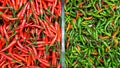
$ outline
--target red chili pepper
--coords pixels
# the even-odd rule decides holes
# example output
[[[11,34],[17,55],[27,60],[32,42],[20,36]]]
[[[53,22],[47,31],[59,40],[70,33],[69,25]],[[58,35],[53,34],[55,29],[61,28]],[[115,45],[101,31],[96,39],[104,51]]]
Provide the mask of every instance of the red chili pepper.
[[[22,57],[20,55],[14,54],[13,54],[15,57],[25,62],[26,64],[26,60]]]
[[[24,36],[24,32],[22,32],[24,31],[20,32],[20,37],[25,40],[27,38]]]
[[[47,16],[45,16],[46,22],[45,22],[48,27],[48,24],[51,24],[51,19]],[[46,23],[47,22],[49,23]]]
[[[31,48],[27,46],[26,46],[29,50],[29,51],[32,56],[32,58],[35,62],[36,59],[34,54]]]
[[[23,66],[25,67],[21,67],[24,68],[41,68],[38,66]]]
[[[20,31],[21,33],[24,28],[26,23],[26,19],[24,18],[21,24],[20,29]]]
[[[0,63],[0,67],[4,66],[2,65],[5,64],[6,60],[4,60]]]
[[[46,29],[44,32],[45,35],[46,33],[46,36],[51,37],[51,36]]]
[[[15,7],[15,1],[13,0],[11,0],[13,8],[16,10]]]
[[[38,0],[38,1],[40,4],[40,11],[39,9],[41,15],[42,13],[43,15],[43,11],[42,0]]]
[[[16,0],[15,9],[18,10],[19,8],[20,0]]]
[[[10,53],[11,57],[17,61],[22,63],[20,59],[19,59],[13,55],[12,56],[12,52],[11,55]]]
[[[3,56],[1,54],[0,56],[0,63],[4,60],[5,60]]]
[[[32,0],[30,2],[34,15],[36,13],[37,15],[37,11],[35,7],[35,2]]]
[[[42,29],[44,28],[38,25],[28,25],[28,27],[35,27],[41,29]]]
[[[44,47],[41,47],[37,48],[37,50],[44,51],[46,49]],[[40,45],[43,46],[45,45]]]
[[[0,47],[0,51],[5,44],[5,40],[2,36],[2,38],[0,38],[0,45],[1,43]]]
[[[2,52],[8,49],[16,44],[16,40],[13,40],[9,45],[0,51],[1,52]]]
[[[50,2],[54,2],[54,0],[46,0],[44,1]]]
[[[35,23],[39,25],[38,17],[36,13],[33,14],[33,15],[36,21]]]
[[[21,7],[23,3],[24,0],[21,0],[19,6]]]
[[[43,55],[43,51],[38,51],[38,57],[41,57]]]
[[[48,26],[50,27],[48,29],[53,32],[56,33],[56,31],[53,25],[52,24]]]
[[[51,59],[51,54],[49,52],[44,55],[44,59],[48,61]]]
[[[8,61],[8,68],[12,68],[11,63],[12,62]]]
[[[24,65],[20,65],[14,64],[14,67],[12,68],[19,68]]]
[[[26,46],[27,49],[28,47],[28,51],[33,55],[34,54],[32,49],[30,47]],[[32,58],[35,60],[35,58],[33,56]]]
[[[31,60],[31,55],[29,55],[27,61],[27,66],[30,66],[31,64],[32,58]]]
[[[51,37],[54,37],[55,35],[50,29],[50,27],[46,27],[48,28],[46,29],[49,35],[47,36]]]
[[[49,44],[50,42],[47,43],[46,41],[37,41],[37,44]]]
[[[56,15],[59,16],[61,16],[61,11],[60,11],[57,9],[54,10]]]
[[[12,58],[2,53],[0,53],[0,55],[4,56],[5,58],[11,61],[14,60]]]
[[[54,50],[52,53],[52,66],[55,67],[57,62],[56,56],[56,52]]]
[[[7,20],[7,22],[11,20],[14,21],[18,19],[19,18],[11,18],[9,17],[5,14],[1,12],[0,13],[0,17],[2,17],[6,22]]]
[[[40,39],[39,36],[40,38],[40,34],[42,31],[41,29],[39,33],[39,29],[35,29],[36,36],[37,36],[36,40],[40,40]]]
[[[45,28],[46,27],[44,22],[40,20],[39,21],[40,23],[43,28]]]
[[[51,9],[53,4],[49,2],[48,1],[47,6],[51,6],[51,8],[49,9]]]
[[[23,18],[25,13],[28,6],[29,5],[31,4],[28,2],[27,3],[24,7],[23,9],[22,7],[22,9],[17,15],[18,18],[22,19]]]
[[[35,4],[37,13],[39,16],[40,12],[40,9],[38,4],[38,0],[35,0]]]
[[[37,58],[39,62],[43,64],[48,67],[50,67],[50,66],[47,61],[43,59]]]
[[[57,68],[61,68],[61,64],[59,64],[58,63]]]
[[[46,3],[42,0],[42,4],[44,9],[45,9],[46,11],[47,7]]]
[[[37,56],[37,52],[36,48],[32,45],[33,53],[34,51],[35,56]]]
[[[27,8],[27,12],[26,17],[28,22],[30,20],[30,16],[32,16],[32,10],[30,9],[30,5],[29,4]]]
[[[11,1],[9,0],[7,0],[7,4],[9,4],[12,8],[13,6],[13,5]]]
[[[2,6],[6,6],[7,2],[7,0],[2,0],[4,1],[0,1],[2,4]]]
[[[55,21],[55,28],[58,35],[57,40],[59,43],[61,39],[61,31],[60,26],[57,21],[56,23]]]
[[[22,51],[24,53],[28,53],[28,50],[24,49],[26,48],[21,48],[18,46],[16,46],[17,49]]]
[[[18,39],[17,43],[19,47],[24,48]]]
[[[5,36],[3,30],[3,26],[0,26],[0,32],[2,37],[4,37]]]
[[[23,0],[23,4],[26,4],[28,0]]]
[[[12,53],[13,46],[12,46],[8,49],[8,53]]]
[[[3,31],[6,37],[7,41],[9,41],[9,37],[5,28],[7,26],[5,25],[4,24]]]
[[[54,33],[50,31],[50,28],[47,22],[44,22],[46,26],[46,30],[49,35],[47,36],[52,37],[54,36]]]
[[[57,33],[51,42],[50,45],[53,45],[57,39]]]
[[[53,5],[52,8],[52,12],[51,10],[52,14],[54,14],[54,10],[57,4],[57,1],[59,0],[55,0]]]

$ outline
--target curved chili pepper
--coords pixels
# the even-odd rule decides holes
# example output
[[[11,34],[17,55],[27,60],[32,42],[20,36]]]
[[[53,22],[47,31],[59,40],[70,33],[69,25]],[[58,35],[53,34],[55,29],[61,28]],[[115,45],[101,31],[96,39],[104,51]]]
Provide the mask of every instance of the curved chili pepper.
[[[4,60],[0,63],[0,67],[4,66],[2,65],[5,64],[6,60]]]
[[[15,57],[25,62],[26,64],[26,60],[22,57],[16,54],[13,54]]]
[[[1,12],[0,13],[0,17],[2,17],[5,21],[9,22],[8,21],[12,20],[13,21],[18,20],[18,18],[11,18],[9,17],[5,14]]]
[[[35,56],[37,56],[37,52],[36,48],[32,45],[33,53],[34,51]]]
[[[2,53],[0,53],[0,55],[4,56],[5,58],[11,61],[14,60],[12,58]]]
[[[24,48],[20,48],[19,46],[16,46],[17,49],[22,51],[24,53],[28,53],[28,50]]]
[[[22,61],[13,55],[11,54],[13,53],[10,54],[12,58],[19,62],[20,62]]]
[[[50,66],[47,61],[43,59],[37,58],[39,62],[43,64],[48,67],[50,67]]]
[[[51,42],[50,45],[53,45],[57,39],[57,33]]]
[[[16,44],[16,40],[13,40],[9,45],[0,51],[1,52],[2,52],[15,45]]]

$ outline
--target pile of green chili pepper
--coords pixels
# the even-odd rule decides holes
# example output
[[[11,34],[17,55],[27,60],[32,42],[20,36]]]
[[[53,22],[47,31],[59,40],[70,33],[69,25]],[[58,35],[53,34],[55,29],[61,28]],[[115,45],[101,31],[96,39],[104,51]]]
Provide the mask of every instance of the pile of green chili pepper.
[[[66,68],[119,68],[120,66],[120,1],[118,0],[65,0],[65,8],[64,6],[65,12],[65,18],[66,36],[66,47],[65,58]]]

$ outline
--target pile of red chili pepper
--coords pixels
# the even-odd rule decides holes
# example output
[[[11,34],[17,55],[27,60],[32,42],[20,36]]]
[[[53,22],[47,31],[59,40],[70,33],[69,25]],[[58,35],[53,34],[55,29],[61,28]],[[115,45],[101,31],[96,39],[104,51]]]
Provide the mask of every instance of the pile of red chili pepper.
[[[61,30],[60,24],[61,6],[61,0],[0,0],[0,67],[3,68],[55,68],[60,68],[61,64],[60,63],[60,48]]]

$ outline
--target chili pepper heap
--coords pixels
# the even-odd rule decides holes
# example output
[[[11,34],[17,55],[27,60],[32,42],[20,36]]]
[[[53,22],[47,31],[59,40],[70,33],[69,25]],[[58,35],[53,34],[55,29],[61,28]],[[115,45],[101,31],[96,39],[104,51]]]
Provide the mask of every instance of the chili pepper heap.
[[[65,58],[66,68],[119,68],[120,66],[120,57],[119,59],[120,53],[120,14],[120,0],[65,0],[65,8],[64,6],[65,12],[65,24],[66,30],[65,28],[66,34],[66,41]]]
[[[60,50],[61,32],[60,22],[61,8],[61,0],[0,0],[0,67],[11,68],[20,68],[18,67],[27,68],[40,68],[38,67],[47,68],[60,67]]]

